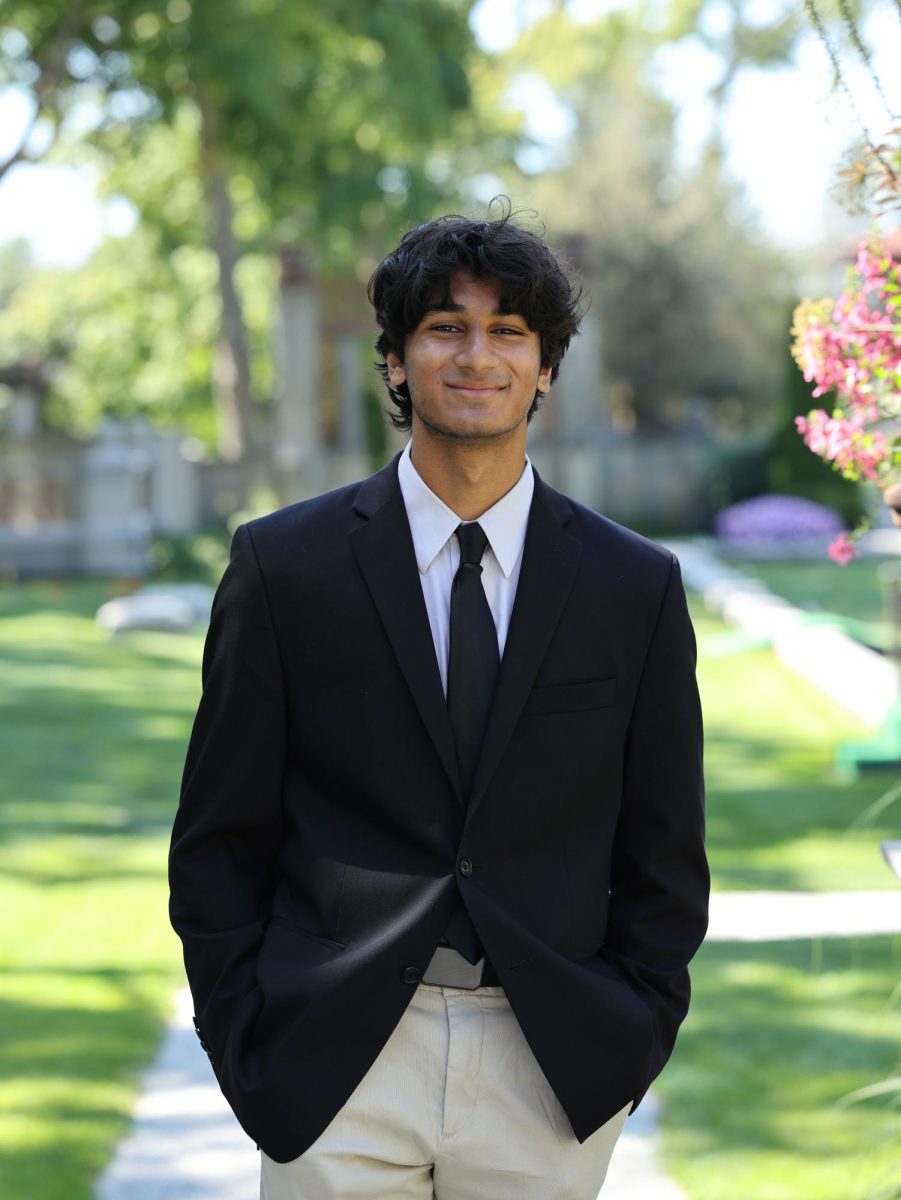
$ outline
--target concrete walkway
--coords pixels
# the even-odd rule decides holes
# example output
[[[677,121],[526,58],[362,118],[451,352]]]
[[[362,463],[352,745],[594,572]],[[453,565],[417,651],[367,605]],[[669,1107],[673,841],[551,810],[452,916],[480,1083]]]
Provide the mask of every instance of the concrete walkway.
[[[254,1145],[245,1135],[222,1097],[205,1053],[201,1049],[192,1024],[192,1001],[186,988],[176,997],[176,1012],[155,1063],[148,1072],[136,1106],[133,1127],[95,1187],[96,1200],[254,1200],[259,1190],[259,1159]]]
[[[258,1193],[258,1154],[233,1117],[219,1091],[192,1027],[190,994],[185,990],[177,997],[177,1011],[157,1059],[147,1075],[135,1111],[134,1126],[96,1186],[96,1200],[255,1200]],[[901,885],[890,891],[840,893],[727,892],[712,896],[709,940],[756,941],[901,933]],[[684,1200],[684,1193],[662,1174],[655,1151],[656,1102],[652,1092],[627,1124],[612,1160],[601,1200]]]
[[[813,893],[797,892],[754,891],[713,893],[707,941],[758,942],[815,938],[891,935],[901,932],[901,884],[891,889],[875,891]]]
[[[685,586],[701,595],[707,608],[749,636],[771,641],[777,657],[848,711],[872,726],[880,726],[901,697],[901,683],[896,666],[888,657],[856,642],[837,624],[825,624],[771,591],[758,579],[744,575],[718,558],[711,540],[695,539],[687,542],[672,540],[667,544],[679,557]]]

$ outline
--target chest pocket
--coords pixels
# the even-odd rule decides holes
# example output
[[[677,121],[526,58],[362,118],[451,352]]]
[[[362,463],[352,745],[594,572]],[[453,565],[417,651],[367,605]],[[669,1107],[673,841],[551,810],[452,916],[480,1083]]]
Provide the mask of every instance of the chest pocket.
[[[616,678],[610,678],[602,680],[545,686],[533,688],[523,710],[525,714],[531,715],[586,710],[611,706],[614,702]]]

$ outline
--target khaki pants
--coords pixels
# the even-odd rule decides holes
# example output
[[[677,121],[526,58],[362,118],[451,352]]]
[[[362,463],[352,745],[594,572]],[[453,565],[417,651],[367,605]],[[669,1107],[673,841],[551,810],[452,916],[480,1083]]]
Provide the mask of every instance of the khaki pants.
[[[566,1116],[536,1062],[504,994],[498,986],[471,991],[422,985],[377,1060],[337,1116],[305,1154],[287,1164],[278,1164],[262,1154],[261,1200],[569,1200],[596,1200],[629,1105],[580,1146]],[[585,1064],[585,1070],[603,1070],[603,1064]]]

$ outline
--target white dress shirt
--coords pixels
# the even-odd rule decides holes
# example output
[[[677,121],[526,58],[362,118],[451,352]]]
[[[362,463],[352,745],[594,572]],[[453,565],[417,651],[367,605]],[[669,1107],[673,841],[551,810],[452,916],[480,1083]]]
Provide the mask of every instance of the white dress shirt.
[[[443,688],[446,696],[451,585],[460,561],[459,543],[454,535],[461,520],[421,479],[411,460],[411,443],[407,443],[397,466],[399,483],[409,522]],[[524,542],[534,487],[533,467],[526,456],[523,472],[514,487],[477,519],[489,541],[482,559],[482,582],[497,631],[499,652],[503,656],[521,565]]]

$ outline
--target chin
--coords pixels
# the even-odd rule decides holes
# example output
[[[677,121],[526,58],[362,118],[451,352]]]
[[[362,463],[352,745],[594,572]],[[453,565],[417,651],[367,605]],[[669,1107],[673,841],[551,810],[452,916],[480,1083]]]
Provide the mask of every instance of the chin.
[[[477,422],[471,422],[466,425],[441,431],[439,435],[453,441],[475,443],[490,441],[498,441],[513,435],[519,427],[519,423],[513,426],[505,425],[498,427],[493,427]]]
[[[514,433],[526,421],[527,413],[500,419],[496,413],[475,411],[465,414],[458,414],[453,418],[436,418],[428,414],[416,413],[421,423],[432,435],[454,440],[495,440]]]

